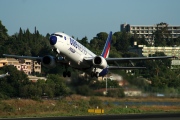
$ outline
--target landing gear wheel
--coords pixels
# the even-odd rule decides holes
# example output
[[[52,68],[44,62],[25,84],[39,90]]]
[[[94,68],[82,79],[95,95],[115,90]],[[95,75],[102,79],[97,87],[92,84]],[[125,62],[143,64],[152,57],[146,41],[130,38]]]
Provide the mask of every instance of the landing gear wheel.
[[[71,77],[71,72],[69,70],[67,73],[68,78],[69,77]]]
[[[66,77],[67,74],[65,70],[63,73],[63,77]]]
[[[93,79],[94,76],[94,72],[91,72],[91,76]]]
[[[64,71],[63,73],[63,77],[67,77],[65,76],[71,77],[71,72],[69,71]]]
[[[99,73],[97,71],[95,75],[98,79],[99,76]]]
[[[98,78],[99,77],[99,73],[97,71],[96,73],[92,72],[91,73],[91,77],[93,78],[94,77]]]

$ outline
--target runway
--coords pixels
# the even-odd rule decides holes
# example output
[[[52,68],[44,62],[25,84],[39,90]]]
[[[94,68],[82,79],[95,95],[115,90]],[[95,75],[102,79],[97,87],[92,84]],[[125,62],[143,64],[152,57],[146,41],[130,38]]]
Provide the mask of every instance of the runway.
[[[134,114],[118,115],[102,115],[86,116],[79,116],[63,117],[50,117],[34,118],[21,118],[3,119],[6,120],[83,120],[81,119],[90,120],[163,120],[161,119],[166,120],[180,120],[180,113],[163,113],[159,114]]]

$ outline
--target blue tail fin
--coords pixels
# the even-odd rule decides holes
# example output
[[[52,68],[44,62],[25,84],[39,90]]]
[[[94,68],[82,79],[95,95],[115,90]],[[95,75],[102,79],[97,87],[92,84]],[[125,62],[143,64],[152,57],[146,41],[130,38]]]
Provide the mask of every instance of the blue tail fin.
[[[108,58],[111,44],[112,36],[112,32],[111,30],[107,38],[106,43],[102,52],[101,56],[105,58]]]

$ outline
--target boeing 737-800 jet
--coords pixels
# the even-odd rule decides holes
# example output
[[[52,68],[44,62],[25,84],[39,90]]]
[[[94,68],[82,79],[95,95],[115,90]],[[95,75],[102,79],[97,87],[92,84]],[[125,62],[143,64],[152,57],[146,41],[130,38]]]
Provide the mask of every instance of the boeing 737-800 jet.
[[[122,61],[142,60],[156,59],[160,59],[173,58],[173,56],[168,56],[148,57],[142,57],[122,58],[108,58],[109,54],[112,37],[112,32],[110,32],[108,36],[103,50],[101,55],[96,55],[73,38],[64,33],[60,32],[52,33],[49,40],[54,49],[52,50],[57,54],[56,56],[48,55],[41,57],[21,56],[14,55],[2,54],[6,57],[9,57],[23,59],[30,59],[38,61],[42,63],[42,65],[48,68],[52,68],[56,66],[56,65],[60,63],[61,65],[65,66],[65,71],[63,72],[63,76],[66,77],[66,76],[70,77],[71,76],[71,72],[67,70],[68,66],[73,67],[71,68],[77,69],[83,71],[87,73],[93,77],[105,76],[108,72],[109,69],[137,69],[146,68],[144,67],[123,67],[118,65],[114,66],[110,66],[109,63],[117,63],[117,61],[121,62]]]

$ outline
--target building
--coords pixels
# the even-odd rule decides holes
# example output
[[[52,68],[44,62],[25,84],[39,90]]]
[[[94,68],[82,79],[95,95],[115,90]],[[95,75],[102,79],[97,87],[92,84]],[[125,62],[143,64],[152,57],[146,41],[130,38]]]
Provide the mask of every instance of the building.
[[[41,73],[41,64],[36,61],[34,61],[26,59],[20,60],[13,58],[0,58],[0,67],[3,67],[5,65],[12,65],[16,67],[18,69],[16,70],[23,71],[28,75],[32,73],[33,72],[37,73]]]
[[[119,82],[119,86],[123,86],[121,87],[129,85],[129,82],[126,80],[122,80],[120,81]]]
[[[142,96],[142,91],[141,90],[133,89],[124,89],[124,92],[125,96],[130,96],[128,97],[133,96]]]
[[[170,34],[171,38],[176,38],[180,36],[180,25],[169,25],[166,23],[161,22],[161,23],[153,25],[135,25],[125,24],[121,24],[120,29],[122,30],[120,31],[125,31],[131,33],[131,34],[135,34],[136,33],[140,39],[141,38],[144,36],[146,41],[150,44],[154,44],[154,39],[153,34],[157,29],[161,29],[167,27],[167,29]]]
[[[180,67],[180,46],[178,47],[148,47],[144,45],[138,45],[137,47],[129,49],[131,50],[129,51],[136,53],[140,56],[143,56],[148,57],[156,53],[157,52],[163,52],[165,55],[170,56],[175,56],[179,59],[172,59],[171,64],[171,69],[179,69]],[[141,55],[139,51],[143,51],[141,53]]]
[[[6,60],[8,59],[0,58],[0,67],[4,67],[2,66],[7,65],[8,61]]]
[[[179,60],[180,58],[180,47],[150,47],[142,46],[143,45],[139,46],[142,48],[142,52],[143,56],[149,57],[148,56],[156,53],[157,52],[163,52],[165,55],[170,56],[174,56],[178,57]]]
[[[37,80],[42,80],[46,81],[48,79],[45,77],[40,77],[28,75],[29,80],[33,82],[37,82]]]

